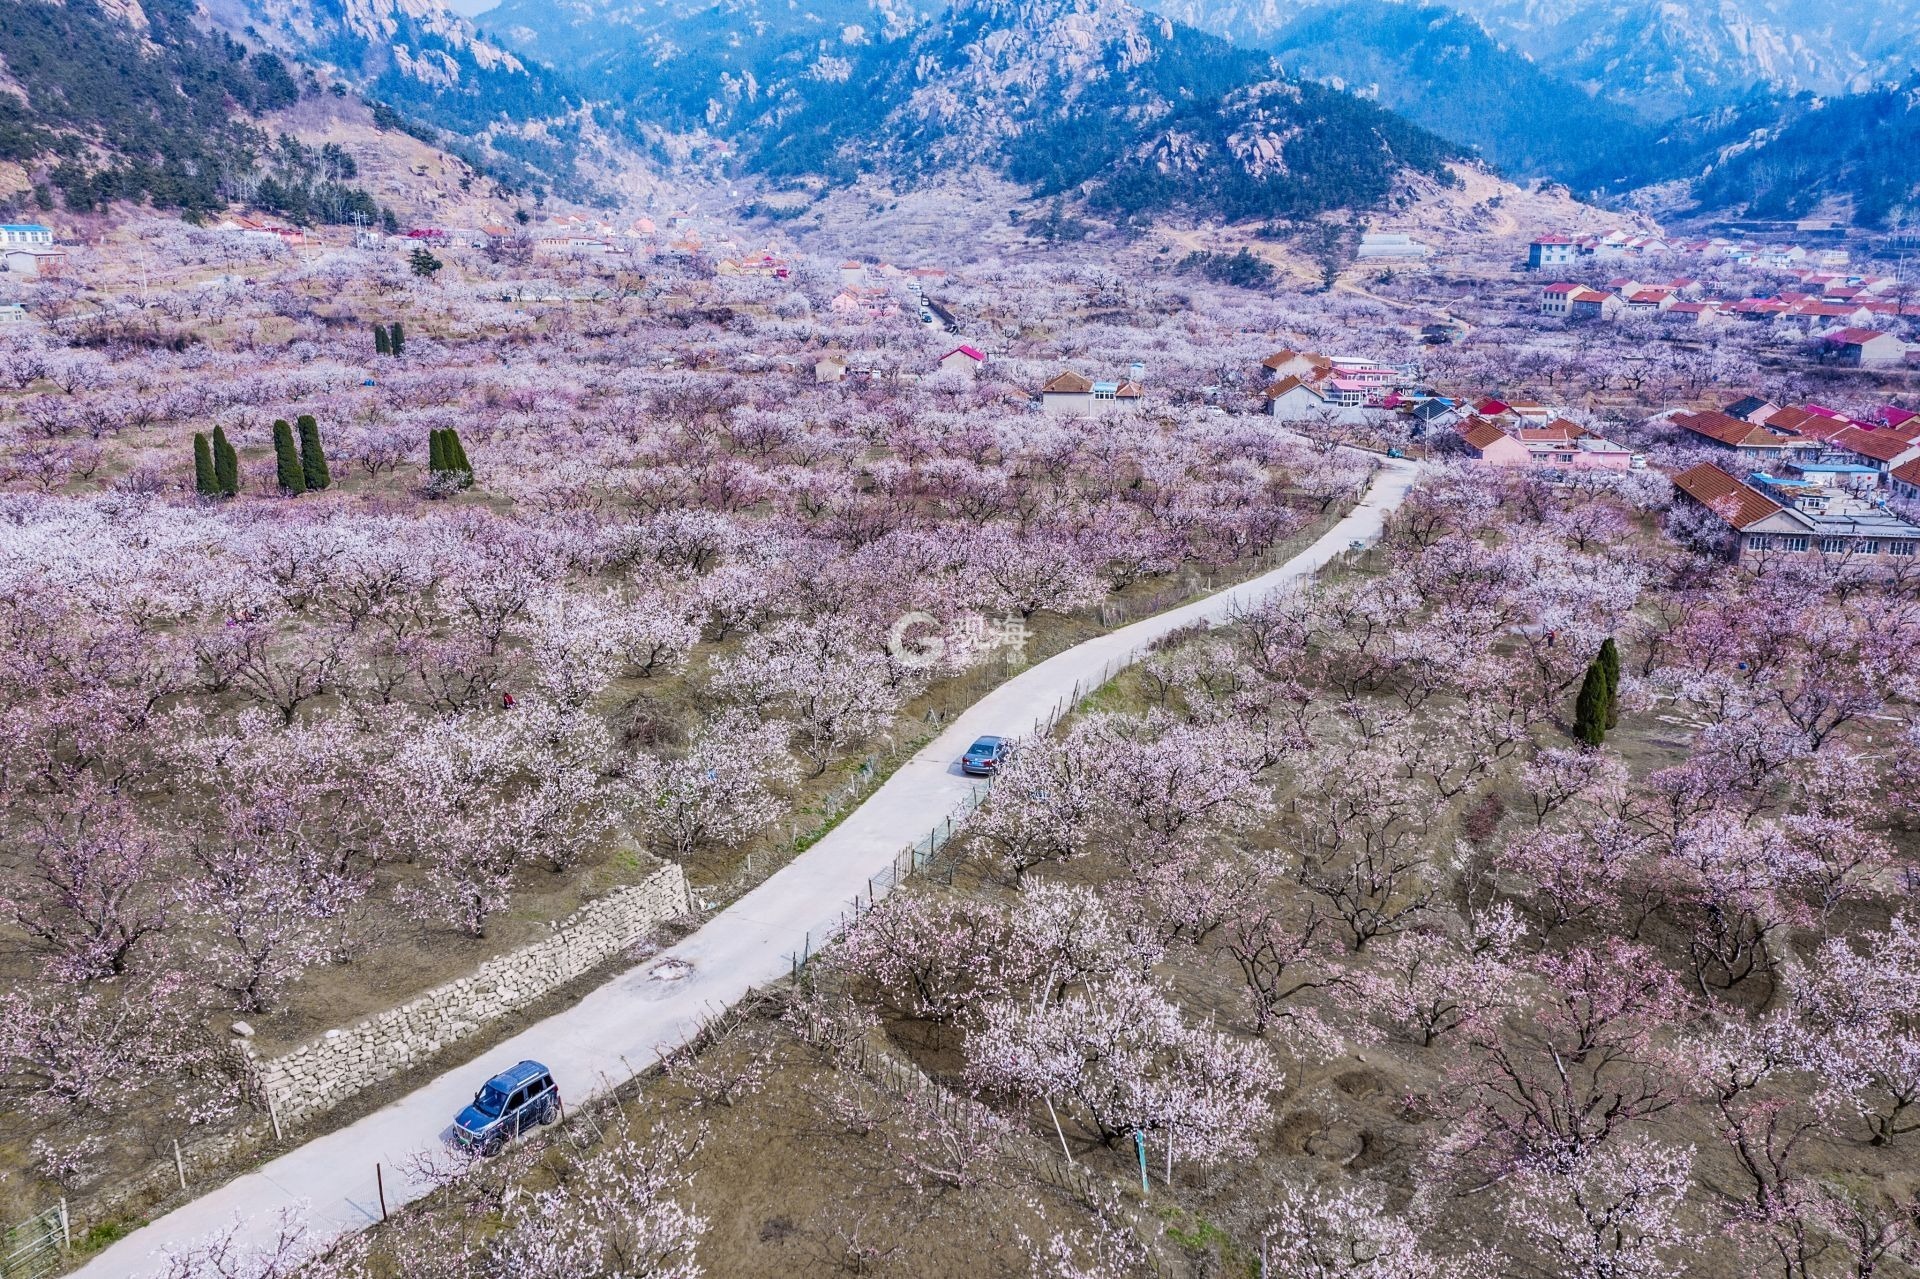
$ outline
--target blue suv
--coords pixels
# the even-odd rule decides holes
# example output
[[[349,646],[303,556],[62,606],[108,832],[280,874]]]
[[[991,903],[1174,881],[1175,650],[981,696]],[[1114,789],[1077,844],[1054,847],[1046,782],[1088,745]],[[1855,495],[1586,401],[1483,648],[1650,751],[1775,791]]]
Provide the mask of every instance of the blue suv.
[[[538,1124],[549,1124],[560,1116],[561,1097],[548,1069],[537,1061],[525,1060],[491,1078],[454,1120],[453,1134],[463,1144],[491,1156],[508,1141]]]

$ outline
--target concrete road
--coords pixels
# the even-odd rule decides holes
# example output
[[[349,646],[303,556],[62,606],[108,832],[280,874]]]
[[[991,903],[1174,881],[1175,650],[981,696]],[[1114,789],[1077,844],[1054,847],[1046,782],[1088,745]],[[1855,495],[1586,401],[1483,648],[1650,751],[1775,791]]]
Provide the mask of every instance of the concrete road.
[[[631,1078],[748,991],[789,974],[792,954],[828,935],[870,878],[886,871],[902,848],[945,818],[976,784],[958,770],[958,755],[981,733],[1020,736],[1152,641],[1203,619],[1213,621],[1311,575],[1357,540],[1371,543],[1416,477],[1413,463],[1387,461],[1358,507],[1304,552],[1256,579],[1086,642],[1035,665],[984,696],[899,769],[833,831],[680,943],[600,987],[575,1004],[363,1119],[317,1138],[151,1222],[102,1252],[75,1272],[89,1279],[123,1279],[152,1273],[167,1249],[181,1249],[231,1227],[240,1241],[270,1239],[284,1208],[304,1213],[311,1234],[325,1239],[362,1228],[381,1216],[375,1164],[385,1167],[385,1201],[390,1209],[427,1193],[396,1170],[443,1141],[451,1120],[489,1075],[526,1057],[549,1064],[566,1099],[580,1102]]]

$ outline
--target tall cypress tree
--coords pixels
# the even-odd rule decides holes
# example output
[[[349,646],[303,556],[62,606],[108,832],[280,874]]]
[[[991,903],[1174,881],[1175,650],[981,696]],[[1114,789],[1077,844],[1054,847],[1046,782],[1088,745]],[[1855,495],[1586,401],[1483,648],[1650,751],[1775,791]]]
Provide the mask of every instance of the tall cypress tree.
[[[305,493],[306,484],[291,425],[282,418],[273,423],[273,437],[276,460],[278,485],[283,494],[295,496]]]
[[[391,354],[396,357],[402,356],[404,349],[404,336],[401,323],[396,320],[389,327],[389,339]]]
[[[429,466],[430,476],[436,476],[440,473],[450,469],[447,459],[445,436],[446,431],[434,427],[429,434]]]
[[[1589,747],[1598,747],[1604,741],[1609,701],[1606,674],[1597,657],[1588,667],[1576,702],[1574,736]]]
[[[297,419],[301,464],[306,488],[313,491],[324,490],[330,486],[330,470],[315,418],[309,414],[302,414]]]
[[[236,496],[238,491],[238,473],[237,454],[221,426],[215,426],[212,438],[213,461],[217,487],[220,494],[226,497]]]
[[[380,323],[376,323],[372,326],[373,330],[375,355],[384,356],[391,354],[391,347],[386,327]]]
[[[193,437],[194,471],[196,492],[203,497],[219,496],[221,489],[217,478],[212,449],[205,433],[196,432]]]
[[[471,487],[474,481],[473,470],[455,428],[446,428],[446,438],[447,460],[450,468],[461,476],[461,487]]]
[[[1618,725],[1618,699],[1621,674],[1619,653],[1614,639],[1610,636],[1603,642],[1597,658],[1607,681],[1607,708],[1605,727],[1611,729]]]

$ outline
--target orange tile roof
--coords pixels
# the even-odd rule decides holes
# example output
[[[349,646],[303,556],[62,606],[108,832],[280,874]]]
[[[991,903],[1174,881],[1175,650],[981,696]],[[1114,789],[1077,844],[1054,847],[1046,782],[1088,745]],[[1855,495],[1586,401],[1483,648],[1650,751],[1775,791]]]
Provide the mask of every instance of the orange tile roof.
[[[1710,463],[1701,463],[1673,477],[1675,486],[1722,517],[1735,529],[1744,529],[1784,510],[1782,506]]]
[[[1480,417],[1473,417],[1461,426],[1460,433],[1465,443],[1476,451],[1483,451],[1507,436],[1498,426]]]
[[[1879,462],[1889,462],[1913,446],[1910,442],[1888,432],[1862,430],[1849,426],[1833,434],[1830,442],[1838,447]]]
[[[1061,372],[1042,386],[1043,393],[1058,393],[1081,394],[1091,393],[1093,384],[1091,380],[1071,370]]]
[[[1722,412],[1709,410],[1702,412],[1676,414],[1672,420],[1686,430],[1732,447],[1754,444],[1776,443],[1782,436],[1780,432],[1730,416]]]

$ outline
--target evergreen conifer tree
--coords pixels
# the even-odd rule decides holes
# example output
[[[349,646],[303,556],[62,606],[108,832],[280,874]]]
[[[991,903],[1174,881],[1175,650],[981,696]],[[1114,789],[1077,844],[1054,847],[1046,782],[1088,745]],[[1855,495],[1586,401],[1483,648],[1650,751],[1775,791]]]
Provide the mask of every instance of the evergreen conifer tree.
[[[273,436],[276,461],[278,487],[283,493],[290,496],[296,496],[305,492],[306,484],[291,425],[282,418],[273,423]]]
[[[403,355],[404,351],[404,336],[401,323],[396,320],[389,327],[389,342],[391,354],[396,357]]]
[[[330,470],[315,418],[309,414],[301,414],[297,420],[299,448],[304,481],[307,489],[315,491],[327,489],[331,484]]]
[[[429,431],[429,467],[430,475],[436,475],[450,469],[447,459],[445,437],[446,433],[443,429],[434,428]]]
[[[193,437],[194,468],[196,492],[203,497],[217,497],[221,491],[216,472],[213,453],[205,433],[196,432]]]
[[[473,482],[473,470],[455,428],[446,428],[446,448],[449,467],[461,476],[461,487],[470,487]]]
[[[1604,741],[1609,700],[1605,672],[1597,657],[1588,667],[1576,702],[1574,736],[1589,747],[1598,747]]]
[[[380,323],[374,323],[373,328],[375,355],[384,356],[391,354],[391,347],[386,327]]]
[[[236,497],[238,490],[238,474],[237,453],[229,441],[222,427],[216,425],[212,438],[213,461],[218,492],[225,497]]]
[[[1619,653],[1614,638],[1608,637],[1603,643],[1599,651],[1598,660],[1607,681],[1607,712],[1605,722],[1606,728],[1611,729],[1618,725],[1618,701],[1621,673]]]

